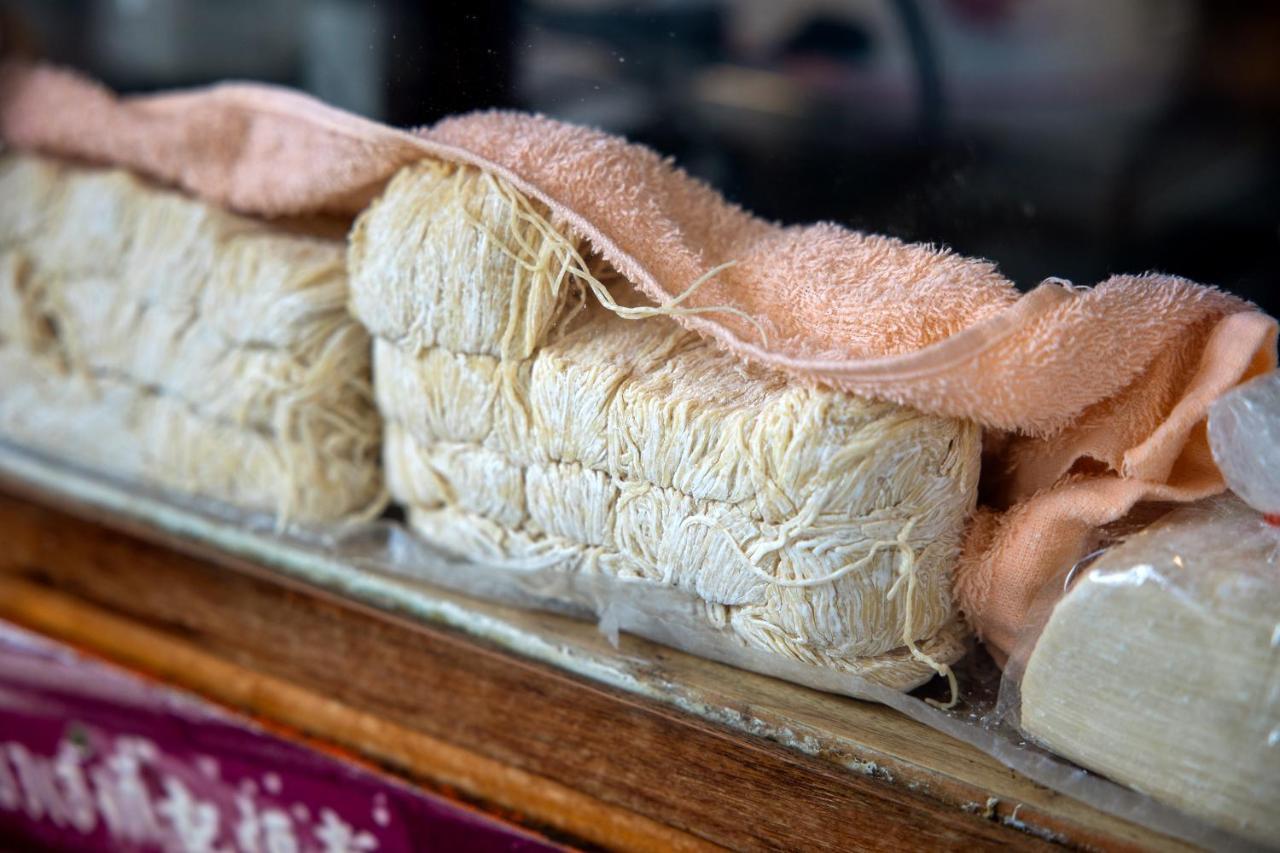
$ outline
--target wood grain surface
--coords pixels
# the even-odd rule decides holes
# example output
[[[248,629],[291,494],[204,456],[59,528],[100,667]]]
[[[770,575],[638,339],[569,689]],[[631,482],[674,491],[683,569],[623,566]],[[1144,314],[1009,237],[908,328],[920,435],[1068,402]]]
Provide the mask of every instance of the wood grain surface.
[[[739,849],[1034,849],[1055,842],[1084,847],[1122,849],[1169,847],[1169,840],[1100,813],[1027,782],[973,749],[879,706],[821,694],[628,639],[621,653],[650,657],[663,676],[701,683],[700,695],[748,718],[792,720],[796,732],[826,731],[825,740],[811,750],[747,735],[741,730],[511,654],[458,632],[407,620],[274,580],[265,570],[221,565],[214,555],[193,556],[113,527],[20,497],[0,493],[0,615],[217,700],[346,748],[410,779],[449,787],[477,802],[521,814],[531,823],[591,844],[618,849],[694,849],[711,843]],[[543,614],[490,608],[587,644],[598,641],[593,627]]]

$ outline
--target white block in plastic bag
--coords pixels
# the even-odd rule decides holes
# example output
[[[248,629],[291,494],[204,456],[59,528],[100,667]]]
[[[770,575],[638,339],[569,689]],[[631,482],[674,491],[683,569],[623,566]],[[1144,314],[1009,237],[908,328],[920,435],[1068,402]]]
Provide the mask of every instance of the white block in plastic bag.
[[[1212,405],[1209,418],[1209,438],[1214,458],[1230,489],[1256,510],[1270,516],[1271,523],[1280,523],[1280,369],[1256,378],[1226,393]]]
[[[1268,845],[1280,838],[1280,531],[1235,497],[1227,497],[1177,511],[1101,555],[1056,605],[1029,658],[1021,682],[1021,727],[1027,734],[1056,753],[1214,825]]]

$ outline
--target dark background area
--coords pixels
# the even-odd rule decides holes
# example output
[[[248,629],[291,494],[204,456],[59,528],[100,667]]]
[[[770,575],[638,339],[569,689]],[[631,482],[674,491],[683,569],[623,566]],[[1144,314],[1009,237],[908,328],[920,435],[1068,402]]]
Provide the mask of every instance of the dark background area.
[[[232,78],[265,80],[300,87],[345,108],[406,127],[427,124],[449,113],[493,106],[517,107],[602,127],[650,144],[761,216],[791,222],[825,219],[990,258],[1024,289],[1051,275],[1090,285],[1113,273],[1157,270],[1220,285],[1280,314],[1280,5],[1162,0],[755,0],[621,3],[602,0],[516,0],[430,3],[341,0],[2,0],[6,43],[82,69],[121,90],[142,91]]]

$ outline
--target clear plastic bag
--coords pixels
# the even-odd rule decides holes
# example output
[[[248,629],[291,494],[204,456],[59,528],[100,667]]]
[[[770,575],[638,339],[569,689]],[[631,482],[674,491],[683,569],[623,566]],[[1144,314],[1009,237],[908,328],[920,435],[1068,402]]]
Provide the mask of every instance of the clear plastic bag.
[[[1108,812],[1185,840],[1219,849],[1274,843],[1272,803],[1280,802],[1277,741],[1280,637],[1267,628],[1266,670],[1245,677],[1228,650],[1218,657],[1204,657],[1193,647],[1174,657],[1169,692],[1145,703],[1164,704],[1164,716],[1156,716],[1140,701],[1123,705],[1145,673],[1131,675],[1114,698],[1140,732],[1144,724],[1168,735],[1159,748],[1175,752],[1184,740],[1199,739],[1211,760],[1174,769],[1162,775],[1196,777],[1191,797],[1175,798],[1161,785],[1096,760],[1053,731],[1042,717],[1031,718],[1031,739],[1019,730],[1021,660],[1044,667],[1046,690],[1062,698],[1058,705],[1099,727],[1101,710],[1083,688],[1123,671],[1105,656],[1124,629],[1154,638],[1169,626],[1217,612],[1216,600],[1245,602],[1255,624],[1267,612],[1280,621],[1275,598],[1279,536],[1258,513],[1231,497],[1175,512],[1144,531],[1110,531],[1115,542],[1077,567],[1065,567],[1030,620],[1021,656],[1016,651],[1003,679],[981,650],[956,666],[963,699],[955,709],[942,711],[925,701],[945,694],[939,682],[905,694],[854,676],[750,649],[707,621],[696,598],[677,589],[643,586],[613,578],[539,569],[518,572],[453,557],[423,541],[392,519],[320,528],[293,526],[281,531],[273,517],[124,481],[0,442],[0,472],[110,516],[145,525],[175,541],[218,550],[286,577],[417,619],[445,624],[624,689],[636,689],[627,674],[596,670],[569,649],[541,647],[499,620],[472,611],[445,590],[527,609],[549,611],[596,621],[606,635],[628,632],[704,657],[830,692],[881,702],[931,727],[973,745],[1036,782]],[[1035,653],[1040,630],[1059,613],[1069,616],[1098,609],[1095,598],[1121,602],[1117,632],[1104,633],[1089,614],[1081,641],[1065,644],[1067,665]],[[1136,590],[1167,602],[1167,611],[1135,622],[1115,592]],[[1213,677],[1207,694],[1216,722],[1194,718],[1205,707],[1180,694]],[[1196,677],[1177,678],[1179,661],[1206,670]],[[1123,561],[1143,547],[1158,548],[1140,563]],[[1122,736],[1117,747],[1100,753],[1126,756]],[[1229,619],[1220,632],[1244,630]],[[1248,405],[1256,406],[1256,388],[1248,387]],[[1231,574],[1240,560],[1252,567]],[[1257,652],[1258,636],[1244,632]]]
[[[1215,461],[1231,489],[1253,508],[1267,516],[1273,524],[1280,523],[1280,369],[1256,378],[1219,398],[1211,408],[1208,431]]]
[[[715,709],[689,703],[678,685],[641,684],[630,668],[600,661],[576,648],[534,636],[453,594],[459,593],[526,609],[556,612],[596,622],[606,636],[626,631],[704,657],[826,691],[881,702],[928,726],[970,744],[1036,782],[1102,810],[1176,837],[1220,849],[1232,847],[1234,837],[1072,764],[1033,744],[1000,715],[996,702],[1001,678],[991,659],[979,649],[956,666],[962,700],[956,708],[944,711],[926,701],[948,695],[942,679],[906,694],[824,667],[809,666],[748,648],[712,626],[702,615],[696,598],[677,589],[644,587],[613,578],[534,570],[521,573],[454,558],[412,535],[403,525],[387,519],[322,530],[293,527],[280,531],[272,517],[116,480],[0,441],[0,474],[29,483],[43,492],[126,524],[143,525],[170,541],[205,551],[211,548],[292,582],[308,584],[412,619],[441,624],[622,690],[635,691],[723,723]],[[750,722],[751,734],[770,736]]]
[[[1001,712],[1033,741],[1072,761],[1251,842],[1271,845],[1280,840],[1280,528],[1270,514],[1280,507],[1280,371],[1243,385],[1214,404],[1209,428],[1214,454],[1230,486],[1250,502],[1231,494],[1170,512],[1143,529],[1114,536],[1114,541],[1063,572],[1043,593],[1005,672],[1000,697]]]

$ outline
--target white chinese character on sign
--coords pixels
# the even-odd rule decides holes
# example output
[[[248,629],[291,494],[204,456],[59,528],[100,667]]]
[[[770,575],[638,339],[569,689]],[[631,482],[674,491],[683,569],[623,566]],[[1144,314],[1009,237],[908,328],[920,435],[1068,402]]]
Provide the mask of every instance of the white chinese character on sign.
[[[293,824],[287,813],[278,809],[270,809],[263,812],[261,819],[265,837],[265,853],[298,853],[299,847],[295,834]]]
[[[145,738],[120,738],[104,767],[93,768],[91,775],[97,796],[100,812],[113,838],[138,843],[158,840],[160,834],[150,796],[141,772],[143,765],[154,760],[157,754],[156,746]]]
[[[7,750],[15,768],[23,795],[24,810],[29,819],[42,820],[47,814],[54,823],[59,826],[63,825],[62,806],[54,781],[53,770],[49,763],[28,751],[24,744],[9,744]]]
[[[366,831],[357,831],[330,809],[322,809],[320,813],[321,817],[321,825],[314,830],[315,837],[321,842],[324,853],[367,853],[378,849],[377,839]]]
[[[256,786],[242,786],[236,800],[239,816],[235,831],[238,848],[245,853],[298,853],[299,849],[293,824],[287,813],[279,809],[258,810],[257,803],[253,796]]]
[[[274,795],[279,795],[282,790],[282,781],[280,776],[272,771],[263,776],[263,786],[268,793]]]
[[[80,747],[71,742],[63,741],[60,746],[55,762],[55,772],[62,786],[64,803],[67,818],[78,831],[86,834],[92,832],[97,823],[97,812],[92,793],[85,775],[83,761],[84,755]]]
[[[177,848],[185,853],[213,853],[219,830],[219,815],[215,806],[195,798],[180,780],[168,776],[164,780],[165,795],[156,810],[168,820]]]
[[[220,778],[220,769],[218,761],[213,757],[201,755],[195,759],[195,765],[197,770],[208,779],[216,781]]]
[[[261,833],[262,831],[260,817],[251,793],[246,793],[242,785],[242,792],[238,794],[235,799],[239,813],[235,831],[238,848],[243,853],[262,853]]]

